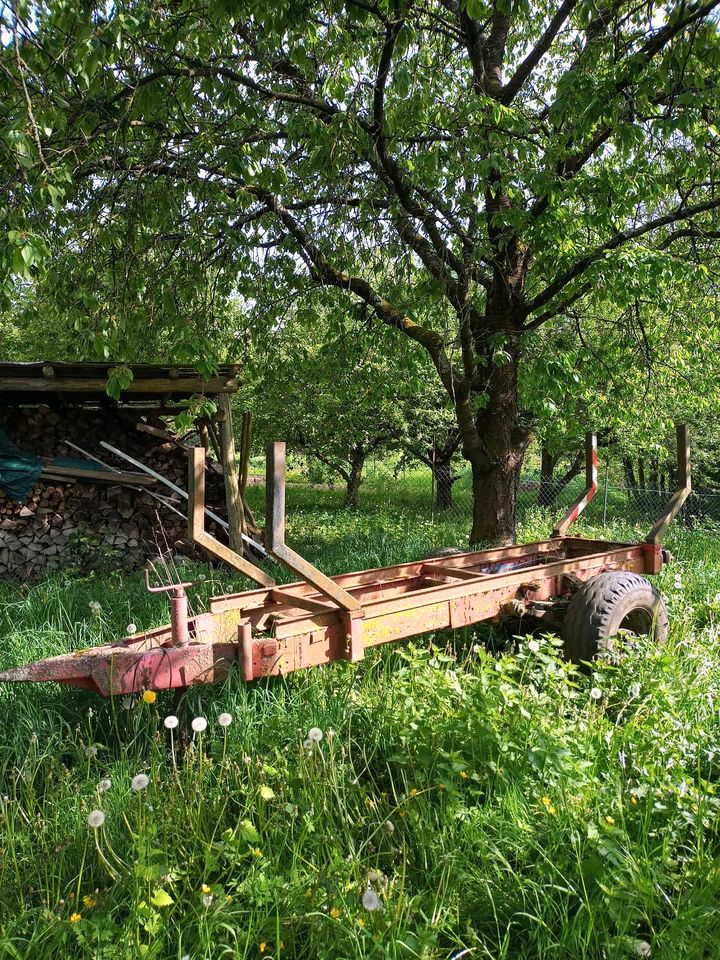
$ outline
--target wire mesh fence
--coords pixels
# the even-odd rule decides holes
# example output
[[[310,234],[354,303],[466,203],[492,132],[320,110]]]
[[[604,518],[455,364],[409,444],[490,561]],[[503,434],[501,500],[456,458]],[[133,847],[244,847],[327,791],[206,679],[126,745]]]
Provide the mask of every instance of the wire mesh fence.
[[[368,465],[360,495],[360,507],[367,510],[380,509],[411,510],[420,518],[461,531],[465,538],[471,524],[473,501],[470,469],[454,468],[451,482],[442,476],[438,479],[429,468],[421,465],[410,467],[379,460]],[[651,528],[672,495],[673,490],[632,487],[613,480],[612,470],[601,470],[598,492],[585,510],[582,522],[593,527],[604,527],[618,524]],[[533,527],[550,531],[569,507],[581,497],[585,487],[584,472],[563,485],[542,480],[538,473],[528,472],[521,477],[517,500],[517,515],[519,523],[532,522]],[[693,490],[675,522],[688,527],[720,525],[720,490]]]

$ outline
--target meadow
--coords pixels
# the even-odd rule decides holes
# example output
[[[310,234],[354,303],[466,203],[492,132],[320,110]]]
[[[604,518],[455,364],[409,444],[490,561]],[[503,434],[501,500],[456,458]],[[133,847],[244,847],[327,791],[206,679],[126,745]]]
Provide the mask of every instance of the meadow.
[[[720,550],[716,532],[675,529],[667,539],[677,561],[657,578],[671,611],[672,633],[664,649],[642,640],[620,665],[598,664],[586,675],[565,664],[553,636],[509,639],[490,627],[426,636],[367,655],[359,665],[344,663],[247,686],[233,673],[220,685],[109,702],[81,691],[41,685],[0,688],[0,959],[166,960],[387,958],[391,960],[623,960],[698,960],[720,956],[720,659],[716,636],[720,617]],[[142,578],[101,562],[91,576],[68,568],[27,586],[0,585],[0,667],[123,636],[131,622],[141,630],[168,621],[166,600],[145,593]],[[329,573],[413,559],[461,537],[461,528],[419,518],[411,502],[367,497],[356,514],[337,510],[338,492],[290,489],[288,540]],[[186,563],[182,574],[207,578],[191,597],[198,610],[210,595],[239,587],[230,572]],[[541,518],[529,516],[521,533],[526,540],[545,533]],[[639,532],[616,525],[610,535],[637,536]]]

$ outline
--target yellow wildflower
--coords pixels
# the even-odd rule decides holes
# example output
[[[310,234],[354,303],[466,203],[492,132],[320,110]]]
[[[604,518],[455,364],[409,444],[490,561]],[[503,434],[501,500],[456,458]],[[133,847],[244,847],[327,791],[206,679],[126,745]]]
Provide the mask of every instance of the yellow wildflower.
[[[631,802],[633,805],[637,805],[637,797],[633,795],[631,797]]]
[[[365,922],[360,916],[356,921],[358,926],[362,928],[363,927],[365,926]]]
[[[366,798],[366,805],[367,805],[369,809],[374,809],[376,805],[375,801],[374,800],[370,798]]]
[[[552,805],[552,801],[547,795],[542,798],[542,804],[546,807],[548,807]]]
[[[211,891],[211,887],[204,883],[201,886],[201,890],[202,894],[206,895],[210,893]]]
[[[411,797],[415,797],[418,795],[418,791],[416,788],[412,788],[409,792],[409,796]]]
[[[266,942],[261,942],[259,945],[259,951],[260,953],[264,953],[266,948]]]
[[[255,847],[253,851],[253,855],[257,858],[259,858],[263,855],[261,850],[259,847]]]
[[[556,809],[552,804],[546,807],[546,809],[548,814],[551,815],[555,815],[556,813]]]
[[[144,690],[142,696],[143,701],[147,704],[151,704],[155,702],[157,698],[157,694],[151,690]]]
[[[81,918],[81,915],[76,912],[71,914],[70,919],[70,923],[75,923],[80,922]]]
[[[330,911],[329,912],[330,916],[334,919],[336,919],[340,917],[340,910],[336,907],[332,907]]]
[[[95,898],[89,895],[85,895],[82,899],[83,904],[87,909],[91,909],[95,907],[97,902]]]
[[[615,820],[612,816],[608,815],[605,818],[606,822],[611,825],[614,825],[616,821]]]
[[[463,779],[467,779],[468,777],[468,775],[466,771],[462,770],[459,772],[459,776]]]

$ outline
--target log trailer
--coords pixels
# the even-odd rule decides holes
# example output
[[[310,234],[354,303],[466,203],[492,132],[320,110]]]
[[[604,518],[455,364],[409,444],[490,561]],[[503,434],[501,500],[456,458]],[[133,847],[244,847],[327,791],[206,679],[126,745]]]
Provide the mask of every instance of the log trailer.
[[[208,611],[189,617],[187,590],[193,583],[152,586],[146,572],[148,590],[171,592],[171,624],[103,645],[58,656],[0,672],[0,682],[55,682],[89,689],[104,695],[125,695],[147,690],[179,689],[220,680],[234,667],[246,682],[340,660],[360,661],[368,648],[430,632],[463,627],[508,616],[560,630],[567,658],[579,663],[592,660],[620,630],[642,635],[653,631],[661,643],[668,631],[668,616],[660,594],[644,575],[658,573],[669,558],[661,538],[691,492],[690,463],[687,427],[677,427],[678,487],[656,523],[642,542],[620,543],[570,536],[566,533],[597,491],[597,442],[593,433],[586,436],[586,489],[545,541],[486,550],[437,555],[425,560],[328,577],[285,544],[285,444],[273,442],[267,449],[265,549],[272,557],[302,579],[282,587],[263,569],[213,539],[204,529],[204,448],[189,450],[189,537],[255,581],[256,589],[211,598]]]

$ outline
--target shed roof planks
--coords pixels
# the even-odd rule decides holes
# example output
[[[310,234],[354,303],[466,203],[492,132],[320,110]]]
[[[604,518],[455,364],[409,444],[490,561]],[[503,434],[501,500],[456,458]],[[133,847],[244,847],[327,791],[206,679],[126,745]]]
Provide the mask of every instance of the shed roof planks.
[[[68,363],[40,361],[31,363],[0,362],[0,393],[6,402],[28,404],[47,402],[59,397],[66,403],[81,405],[99,401],[112,403],[106,392],[106,386],[110,372],[119,365],[115,363]],[[218,368],[214,376],[207,378],[201,377],[193,367],[183,366],[140,364],[126,364],[133,374],[133,380],[123,391],[119,404],[126,405],[134,401],[172,402],[189,398],[197,394],[217,395],[236,391],[238,387],[237,376],[240,368],[236,365],[224,365]]]

